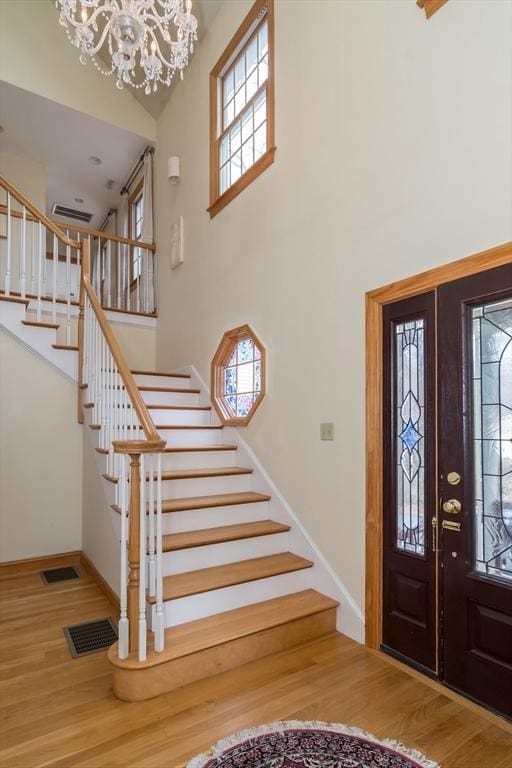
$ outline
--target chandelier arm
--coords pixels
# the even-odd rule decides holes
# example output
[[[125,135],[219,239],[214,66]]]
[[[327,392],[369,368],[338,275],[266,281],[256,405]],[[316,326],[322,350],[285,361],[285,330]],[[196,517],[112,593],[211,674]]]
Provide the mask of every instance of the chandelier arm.
[[[93,58],[100,51],[104,43],[107,36],[110,32],[110,28],[112,24],[112,18],[106,22],[105,27],[97,44],[94,48],[89,45],[85,44],[85,48],[82,49],[89,55]],[[112,73],[115,68],[112,64]]]
[[[83,27],[88,28],[93,25],[96,21],[97,17],[101,14],[106,12],[103,6],[98,7],[87,21],[77,20],[73,17],[66,15],[64,17],[66,20],[68,22],[75,28]],[[109,26],[112,19],[112,15],[107,22]]]

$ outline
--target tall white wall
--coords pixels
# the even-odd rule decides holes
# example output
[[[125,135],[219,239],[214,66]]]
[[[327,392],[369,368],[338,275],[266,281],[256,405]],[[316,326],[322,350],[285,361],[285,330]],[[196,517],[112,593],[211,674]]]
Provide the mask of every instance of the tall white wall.
[[[0,174],[6,178],[31,202],[41,211],[45,211],[46,207],[46,167],[25,157],[21,157],[8,152],[0,151]],[[5,199],[1,201],[5,203]]]
[[[451,0],[428,22],[413,0],[276,0],[276,162],[212,221],[208,215],[208,74],[249,8],[250,1],[225,2],[158,123],[155,190],[158,251],[158,310],[157,360],[161,369],[193,363],[206,380],[214,351],[224,330],[249,321],[268,348],[268,395],[244,436],[360,606],[364,603],[364,295],[367,290],[490,247],[511,239],[511,3],[507,0]],[[169,222],[181,214],[185,220],[185,264],[172,273],[168,264]],[[170,154],[182,157],[182,179],[175,188],[166,179],[166,159]],[[319,423],[335,422],[335,442],[319,442]]]
[[[80,63],[78,50],[69,42],[65,30],[59,25],[59,15],[54,3],[47,0],[0,0],[0,67],[1,79],[14,85],[153,140],[155,135],[155,121],[136,100],[128,89],[120,90],[116,88],[114,77],[107,77],[99,73],[91,62],[85,66]]]
[[[5,332],[0,330],[0,561],[9,561],[61,553],[81,549],[82,531],[82,443],[81,428],[76,421],[76,385]]]

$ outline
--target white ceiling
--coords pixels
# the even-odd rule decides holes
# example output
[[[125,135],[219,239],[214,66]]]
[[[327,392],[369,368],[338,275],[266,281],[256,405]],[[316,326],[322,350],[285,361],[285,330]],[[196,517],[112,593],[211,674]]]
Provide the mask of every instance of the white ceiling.
[[[179,74],[176,74],[169,88],[160,86],[157,92],[146,96],[143,89],[132,89],[133,95],[141,104],[154,118],[158,118],[163,110],[169,99],[174,84],[179,78]],[[193,0],[192,12],[198,20],[198,41],[195,48],[200,44],[217,13],[225,0]],[[183,75],[186,81],[186,70]]]
[[[0,101],[1,123],[4,131],[1,135],[1,146],[4,151],[34,160],[46,166],[47,216],[51,213],[52,205],[57,202],[93,213],[92,228],[99,226],[109,208],[118,208],[120,201],[119,192],[134,165],[147,143],[144,138],[4,82],[0,82]],[[100,157],[103,163],[98,166],[91,165],[88,158],[92,156]],[[113,189],[109,190],[106,186],[109,179],[114,181]],[[83,204],[77,204],[74,198],[83,198]],[[70,220],[60,219],[69,224]]]

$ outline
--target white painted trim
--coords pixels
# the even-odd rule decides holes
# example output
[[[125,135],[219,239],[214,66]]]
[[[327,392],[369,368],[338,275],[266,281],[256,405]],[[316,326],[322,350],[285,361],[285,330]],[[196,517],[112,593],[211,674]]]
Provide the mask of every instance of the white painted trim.
[[[308,550],[315,563],[313,587],[319,589],[340,602],[340,609],[338,609],[337,626],[340,631],[360,643],[364,643],[364,615],[355,600],[325,557],[309,533],[294,512],[246,441],[242,436],[239,428],[225,427],[225,442],[238,445],[240,452],[244,454],[255,469],[253,490],[267,491],[272,497],[272,506],[271,517],[281,522],[289,521],[292,526],[291,536],[295,532],[294,552],[308,558]],[[201,389],[200,404],[209,404],[211,401],[209,388],[193,364],[176,369],[177,373],[191,373],[191,388],[197,387]],[[261,482],[266,488],[257,488],[258,476]],[[245,463],[240,456],[240,464]]]

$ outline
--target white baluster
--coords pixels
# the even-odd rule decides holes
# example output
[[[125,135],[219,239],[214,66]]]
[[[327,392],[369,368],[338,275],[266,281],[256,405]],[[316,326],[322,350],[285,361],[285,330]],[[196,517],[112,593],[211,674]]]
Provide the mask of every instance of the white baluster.
[[[7,250],[6,257],[5,293],[6,297],[10,295],[11,271],[12,247],[12,234],[11,211],[11,197],[9,192],[7,192],[7,210],[6,233],[7,240],[6,245]]]
[[[136,276],[136,311],[140,313],[140,294],[141,272],[141,266],[140,262],[135,261],[135,264],[137,264],[138,273]],[[138,248],[135,248],[135,258],[139,257],[139,252]]]
[[[148,587],[150,596],[154,596],[156,592],[155,577],[156,573],[155,568],[155,493],[155,473],[154,456],[152,453],[148,458],[148,472],[144,479],[148,486],[149,503],[148,510]]]
[[[22,224],[20,250],[21,250],[20,257],[20,270],[19,274],[20,284],[20,294],[22,298],[26,298],[26,225],[26,211],[25,206],[22,206]]]
[[[164,624],[163,601],[163,584],[162,539],[162,453],[157,453],[157,474],[156,481],[157,503],[156,528],[156,600],[154,634],[154,651],[161,652],[164,648]]]
[[[45,241],[44,243],[45,234],[43,226],[41,222],[39,222],[39,237],[38,260],[38,270],[37,293],[37,303],[36,316],[37,322],[41,322],[42,312],[42,300],[41,300],[43,281],[43,274],[45,258]]]
[[[106,259],[107,263],[107,306],[110,308],[112,305],[112,298],[111,294],[112,286],[112,276],[111,253],[111,243],[110,238],[107,242],[107,255]]]
[[[71,344],[71,247],[66,243],[66,344]],[[69,239],[69,229],[66,233]]]
[[[127,658],[129,651],[129,625],[127,613],[127,501],[127,476],[126,467],[127,457],[124,455],[120,455],[120,476],[119,480],[120,488],[120,499],[119,503],[121,511],[121,539],[120,543],[121,547],[120,568],[120,617],[118,631],[119,635],[118,650],[119,659],[123,659]]]
[[[58,240],[55,234],[53,237],[53,260],[52,299],[52,323],[56,323],[56,307],[57,285],[58,256]]]
[[[140,460],[140,471],[141,475],[140,482],[140,549],[139,588],[139,611],[138,634],[138,658],[140,662],[146,660],[146,639],[147,635],[146,618],[146,550],[147,546],[146,527],[146,483],[145,478],[146,474],[144,453]]]
[[[36,277],[37,249],[37,240],[36,236],[37,228],[37,222],[35,219],[31,221],[31,226],[29,230],[31,237],[31,264],[30,287],[29,289],[32,296],[36,294]]]
[[[117,303],[117,309],[121,308],[121,261],[120,257],[121,255],[120,251],[121,251],[119,242],[117,242],[117,246],[116,250],[117,254],[116,261],[116,273]]]

